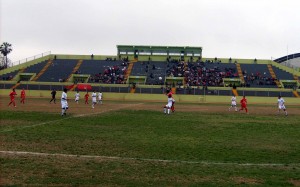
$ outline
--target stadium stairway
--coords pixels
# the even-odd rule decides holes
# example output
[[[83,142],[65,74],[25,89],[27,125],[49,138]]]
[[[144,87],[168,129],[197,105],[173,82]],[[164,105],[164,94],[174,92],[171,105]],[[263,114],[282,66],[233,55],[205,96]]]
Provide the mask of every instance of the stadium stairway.
[[[171,90],[173,94],[176,94],[176,87],[172,87]]]
[[[294,75],[294,79],[299,82],[299,77],[296,75]]]
[[[238,72],[238,74],[243,84],[245,82],[244,79],[244,78],[240,64],[236,63],[236,67]]]
[[[16,83],[15,85],[11,87],[11,89],[15,89],[22,83]]]
[[[133,59],[135,60],[131,60],[129,63],[129,65],[124,78],[125,78],[125,81],[127,81],[129,76],[131,73],[133,66],[134,63],[138,61],[137,59]]]
[[[300,98],[300,97],[297,91],[295,90],[293,90],[293,95],[298,98]]]
[[[73,69],[67,80],[67,83],[69,81],[72,76],[72,74],[75,74],[76,72],[76,70],[77,72],[83,62],[83,60],[78,60],[77,64],[76,65]]]
[[[73,85],[73,86],[70,90],[70,91],[74,91],[77,87],[77,84]]]
[[[239,96],[237,90],[236,89],[232,89],[232,94],[233,92],[234,96]]]
[[[188,62],[184,62],[184,70],[185,72],[188,68]],[[183,86],[186,87],[186,81],[187,80],[183,79]],[[176,90],[176,89],[175,88],[175,90]]]
[[[130,92],[131,93],[135,93],[136,89],[135,87],[131,87]]]
[[[52,59],[49,59],[47,63],[43,68],[32,80],[32,81],[36,81],[40,76],[44,74],[44,73],[49,67],[52,63]]]
[[[276,74],[275,74],[273,69],[272,66],[273,65],[268,64],[267,67],[268,65],[268,69],[270,73],[270,74],[275,81],[276,84],[278,88],[281,88],[282,87],[280,83],[277,79]]]
[[[15,89],[21,84],[19,82],[17,83],[13,86],[12,85],[11,89]],[[26,69],[26,67],[25,67],[21,69],[20,70],[18,73],[18,74],[23,73]],[[15,77],[17,77],[16,75]]]
[[[26,69],[26,67],[25,67],[21,69],[20,70],[18,73],[23,73]]]

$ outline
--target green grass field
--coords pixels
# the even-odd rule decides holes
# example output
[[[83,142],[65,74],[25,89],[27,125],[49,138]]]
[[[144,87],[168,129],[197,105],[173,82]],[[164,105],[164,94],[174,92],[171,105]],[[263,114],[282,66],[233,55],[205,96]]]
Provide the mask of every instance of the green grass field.
[[[56,113],[12,111],[4,110],[0,112],[1,122],[0,130],[1,152],[0,156],[1,170],[0,185],[42,185],[67,186],[71,185],[106,186],[229,186],[235,185],[282,186],[300,186],[300,116],[296,115],[285,116],[265,115],[245,115],[236,113],[182,112],[177,112],[171,115],[165,115],[161,112],[150,110],[136,110],[122,109],[96,115],[76,117],[71,115],[63,118]]]

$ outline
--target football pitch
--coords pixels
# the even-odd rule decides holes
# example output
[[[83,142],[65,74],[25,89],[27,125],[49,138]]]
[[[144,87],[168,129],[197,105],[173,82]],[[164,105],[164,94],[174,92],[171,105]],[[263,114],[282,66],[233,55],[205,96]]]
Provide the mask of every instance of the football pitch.
[[[285,117],[283,113],[276,115],[277,110],[276,105],[249,105],[249,116],[242,112],[228,111],[229,104],[198,104],[180,103],[176,104],[176,112],[169,115],[163,114],[163,106],[167,103],[148,102],[104,101],[103,105],[98,105],[93,109],[82,102],[77,104],[69,100],[70,109],[65,117],[60,116],[60,103],[50,105],[47,99],[30,98],[25,105],[18,104],[16,108],[6,106],[8,101],[0,100],[1,107],[0,112],[1,123],[0,128],[0,161],[1,165],[0,180],[0,186],[22,185],[85,186],[230,186],[237,185],[278,186],[300,186],[300,124],[299,107],[287,105],[289,116]]]

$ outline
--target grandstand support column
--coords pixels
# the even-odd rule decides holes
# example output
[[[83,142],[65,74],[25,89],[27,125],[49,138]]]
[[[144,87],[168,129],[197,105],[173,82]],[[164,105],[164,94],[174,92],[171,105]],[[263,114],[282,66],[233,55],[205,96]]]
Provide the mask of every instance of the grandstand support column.
[[[276,76],[276,75],[272,67],[272,65],[268,64],[267,67],[268,65],[268,69],[270,73],[270,74],[275,81],[276,84],[278,88],[282,88],[282,87]]]
[[[32,81],[36,81],[43,73],[44,75],[44,73],[49,67],[52,63],[52,59],[49,59],[47,63],[43,68],[32,80]]]
[[[240,78],[242,83],[246,82],[245,81],[244,78],[240,64],[236,63],[236,67],[238,72],[238,74]]]

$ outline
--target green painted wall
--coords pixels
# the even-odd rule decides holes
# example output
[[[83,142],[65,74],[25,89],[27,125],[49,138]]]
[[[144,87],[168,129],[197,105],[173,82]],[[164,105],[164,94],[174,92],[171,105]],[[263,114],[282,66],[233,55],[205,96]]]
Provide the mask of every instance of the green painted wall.
[[[113,93],[103,92],[103,98],[109,100],[114,100],[135,101],[139,101],[143,102],[144,101],[163,102],[167,103],[167,97],[163,94],[144,94],[122,93]],[[228,103],[229,106],[231,101],[231,96],[212,96],[190,95],[180,95],[174,94],[174,99],[179,103]],[[274,104],[274,107],[276,107],[277,97],[251,97],[247,97],[249,104],[257,104],[255,103],[264,104]],[[27,90],[26,95],[30,97],[51,98],[51,91],[45,91]],[[300,105],[300,98],[293,98],[285,97],[286,105]],[[7,97],[7,101],[9,101],[9,94],[11,90],[7,89],[1,89],[0,94],[3,98]],[[76,92],[73,91],[68,92],[69,99],[73,99]],[[57,90],[57,98],[59,99],[62,92]],[[20,90],[16,89],[18,96],[20,95]],[[239,100],[243,97],[239,96],[236,98]]]
[[[84,60],[90,60],[92,59],[91,56],[93,54],[87,55],[78,55],[62,54],[52,54],[52,59],[56,55],[56,58],[59,59],[67,59]],[[95,60],[105,60],[106,58],[110,58],[114,59],[114,58],[118,59],[118,57],[114,55],[95,55],[94,53],[93,59]]]

